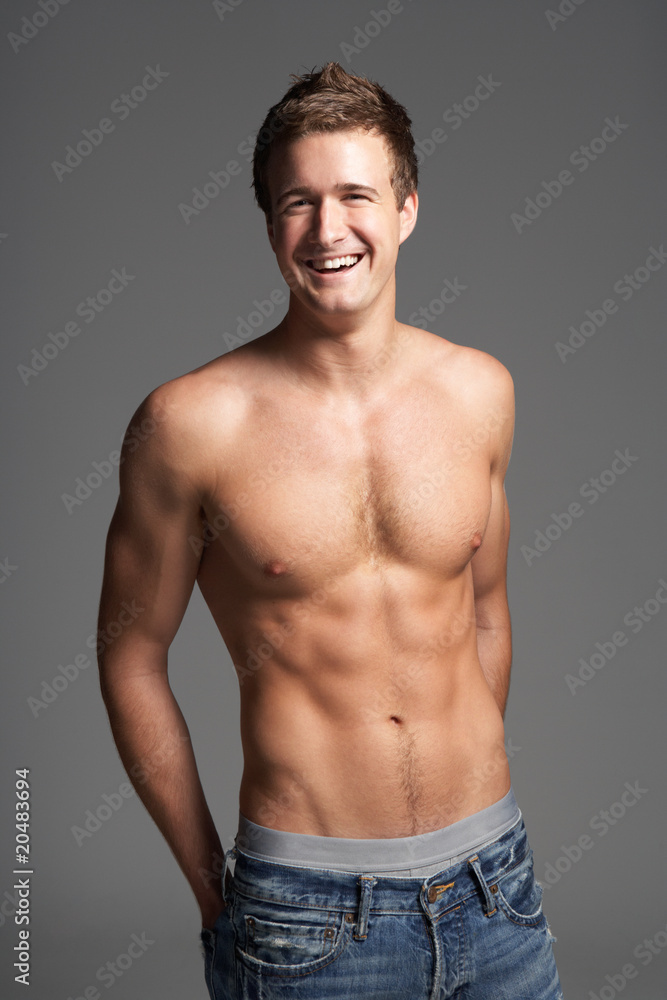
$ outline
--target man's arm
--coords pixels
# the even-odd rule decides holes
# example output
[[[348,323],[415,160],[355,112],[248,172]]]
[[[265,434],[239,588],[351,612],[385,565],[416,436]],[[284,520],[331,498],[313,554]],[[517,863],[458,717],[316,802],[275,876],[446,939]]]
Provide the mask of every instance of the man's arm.
[[[200,559],[188,541],[189,536],[201,537],[199,488],[189,462],[173,387],[167,386],[151,394],[136,414],[124,442],[120,468],[120,497],[108,532],[98,634],[116,638],[98,643],[101,689],[119,754],[136,790],[172,850],[198,901],[204,926],[211,926],[223,907],[220,879],[203,879],[199,871],[214,872],[223,852],[202,788],[186,723],[170,687],[167,674],[167,651],[184,615],[196,578]],[[131,430],[140,423],[154,429],[140,441]]]
[[[511,625],[507,594],[506,578],[510,523],[509,511],[504,486],[504,480],[511,453],[514,425],[514,392],[511,376],[499,362],[493,362],[493,391],[485,392],[485,400],[480,409],[481,425],[489,428],[491,493],[490,514],[482,544],[475,554],[471,563],[473,578],[478,654],[484,675],[503,718],[509,689],[512,652]]]

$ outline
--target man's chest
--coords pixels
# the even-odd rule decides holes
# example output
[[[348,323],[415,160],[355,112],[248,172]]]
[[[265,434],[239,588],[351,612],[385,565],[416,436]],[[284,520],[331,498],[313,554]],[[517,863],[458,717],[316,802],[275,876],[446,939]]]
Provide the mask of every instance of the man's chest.
[[[266,579],[293,576],[315,580],[338,575],[364,564],[373,569],[383,562],[403,563],[447,577],[460,574],[482,539],[490,511],[491,493],[489,468],[493,422],[474,419],[451,406],[437,405],[416,395],[393,408],[383,407],[362,420],[341,414],[299,412],[292,407],[276,406],[252,416],[244,428],[242,438],[215,472],[204,509],[216,541],[245,573]]]

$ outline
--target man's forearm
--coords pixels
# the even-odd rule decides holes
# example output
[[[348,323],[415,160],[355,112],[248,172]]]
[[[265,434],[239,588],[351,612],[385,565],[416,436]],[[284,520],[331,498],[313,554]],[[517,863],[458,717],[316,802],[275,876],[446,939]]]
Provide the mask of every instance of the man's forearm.
[[[201,910],[204,924],[212,923],[222,907],[220,880],[213,875],[220,870],[222,848],[202,788],[186,723],[164,673],[158,672],[121,680],[110,680],[108,671],[101,671],[102,692],[120,757],[139,796],[169,845],[193,891]]]
[[[511,627],[507,625],[499,626],[483,627],[477,624],[477,641],[478,655],[484,676],[504,718],[509,688],[512,654]]]

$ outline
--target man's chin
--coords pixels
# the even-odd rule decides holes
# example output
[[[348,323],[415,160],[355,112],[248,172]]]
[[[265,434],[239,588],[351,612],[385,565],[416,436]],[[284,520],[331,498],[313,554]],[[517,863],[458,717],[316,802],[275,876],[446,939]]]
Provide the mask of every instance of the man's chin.
[[[352,317],[364,312],[364,305],[360,300],[345,299],[328,295],[321,296],[315,295],[297,296],[307,310],[319,316],[326,317]]]

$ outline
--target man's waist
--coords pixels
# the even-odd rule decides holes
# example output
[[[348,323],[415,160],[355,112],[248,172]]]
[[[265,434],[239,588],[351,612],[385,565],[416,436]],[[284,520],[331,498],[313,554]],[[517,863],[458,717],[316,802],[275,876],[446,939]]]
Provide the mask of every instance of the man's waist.
[[[501,799],[489,806],[442,828],[417,835],[395,838],[356,838],[320,836],[273,829],[256,824],[240,813],[236,843],[239,851],[254,859],[307,868],[323,868],[336,871],[386,873],[445,866],[466,852],[476,850],[484,844],[499,838],[522,817],[511,788]]]

